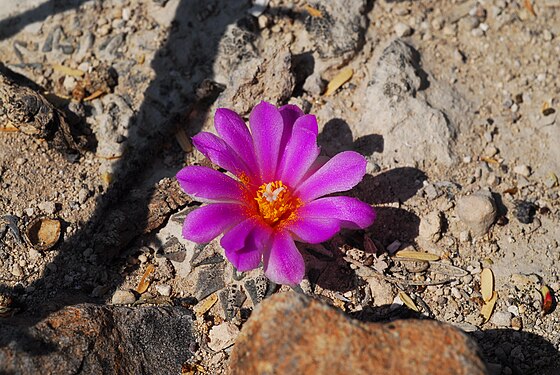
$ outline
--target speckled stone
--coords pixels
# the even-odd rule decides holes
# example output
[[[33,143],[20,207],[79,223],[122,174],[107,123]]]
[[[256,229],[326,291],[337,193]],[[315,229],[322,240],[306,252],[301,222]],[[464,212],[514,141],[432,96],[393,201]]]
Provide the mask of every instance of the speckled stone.
[[[384,323],[363,323],[349,318],[339,311],[323,303],[300,294],[290,292],[271,297],[265,300],[257,307],[237,338],[230,361],[230,374],[368,374],[389,375],[400,374],[435,375],[442,374],[471,375],[486,374],[486,369],[479,356],[476,344],[461,331],[449,325],[429,320],[407,320]]]

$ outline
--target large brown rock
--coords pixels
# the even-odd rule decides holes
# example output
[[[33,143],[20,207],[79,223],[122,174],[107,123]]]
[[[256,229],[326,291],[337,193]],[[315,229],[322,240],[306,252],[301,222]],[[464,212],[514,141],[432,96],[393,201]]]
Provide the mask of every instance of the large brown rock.
[[[230,374],[374,374],[378,375],[389,374],[471,375],[486,374],[486,368],[479,356],[477,345],[461,331],[448,325],[428,320],[407,320],[384,323],[364,323],[350,319],[340,312],[318,301],[299,294],[286,293],[271,297],[258,306],[238,337],[230,361]]]
[[[180,374],[182,364],[191,356],[196,344],[193,335],[191,312],[183,307],[141,307],[133,308],[84,304],[65,308],[28,327],[27,321],[0,320],[0,373],[15,374]]]

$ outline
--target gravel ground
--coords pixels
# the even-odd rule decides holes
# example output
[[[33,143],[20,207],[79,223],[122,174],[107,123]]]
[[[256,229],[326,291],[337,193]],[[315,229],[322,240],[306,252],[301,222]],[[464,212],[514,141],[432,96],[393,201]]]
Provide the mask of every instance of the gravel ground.
[[[8,314],[44,313],[72,303],[87,301],[118,304],[182,304],[194,307],[201,344],[191,362],[214,374],[224,371],[233,339],[255,305],[268,295],[288,288],[268,284],[259,269],[240,276],[225,262],[217,241],[204,246],[184,241],[179,234],[183,217],[196,205],[179,193],[172,177],[183,165],[208,162],[191,146],[188,137],[212,128],[213,110],[224,105],[246,115],[259,100],[296,104],[318,117],[321,132],[319,140],[325,154],[354,149],[368,158],[368,176],[350,194],[377,207],[378,221],[365,232],[343,232],[325,245],[302,246],[307,264],[307,277],[297,290],[318,296],[359,319],[376,321],[411,316],[409,297],[419,314],[461,327],[477,340],[493,374],[553,373],[560,365],[560,316],[554,301],[550,310],[543,308],[542,286],[554,293],[560,289],[559,138],[560,4],[554,1],[395,1],[315,2],[271,0],[264,12],[245,1],[192,2],[175,0],[46,1],[30,0],[15,3],[3,0],[0,15],[0,63],[19,74],[65,116],[78,147],[71,151],[12,127],[5,109],[0,115],[0,288]],[[49,218],[60,224],[60,240],[49,249],[37,246],[32,223]],[[497,300],[489,318],[482,317],[481,271],[492,269]],[[393,256],[401,248],[434,254],[430,261]],[[345,73],[350,77],[331,94],[324,90]],[[229,329],[211,329],[230,321]]]

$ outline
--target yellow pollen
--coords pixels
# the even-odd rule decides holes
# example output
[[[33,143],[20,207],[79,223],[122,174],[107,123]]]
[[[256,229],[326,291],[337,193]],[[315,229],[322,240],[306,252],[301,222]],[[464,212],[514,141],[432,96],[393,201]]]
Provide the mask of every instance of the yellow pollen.
[[[273,181],[275,182],[266,183],[260,186],[256,193],[255,199],[257,203],[259,213],[266,223],[274,227],[291,220],[295,219],[295,212],[298,207],[301,206],[301,202],[299,198],[293,196],[287,187],[280,181]]]

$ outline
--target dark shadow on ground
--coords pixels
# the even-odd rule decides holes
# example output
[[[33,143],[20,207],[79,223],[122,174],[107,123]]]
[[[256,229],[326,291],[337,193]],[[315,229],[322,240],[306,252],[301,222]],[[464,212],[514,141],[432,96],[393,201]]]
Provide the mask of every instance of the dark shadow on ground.
[[[90,0],[50,0],[34,8],[27,11],[23,14],[10,17],[0,21],[0,39],[6,39],[16,34],[30,24],[43,21],[50,15],[79,7],[82,4]]]
[[[503,374],[524,375],[528,374],[555,375],[560,372],[560,354],[553,344],[540,336],[531,333],[509,329],[492,329],[467,333],[478,345],[482,358],[487,365],[490,374]],[[352,318],[364,322],[375,322],[380,323],[406,319],[429,319],[423,315],[409,309],[404,306],[393,308],[389,305],[374,307],[367,306],[361,311],[348,314]]]
[[[144,189],[151,171],[159,165],[164,155],[163,146],[176,147],[172,150],[179,159],[183,153],[174,140],[174,134],[178,126],[183,126],[188,134],[193,135],[199,131],[205,115],[203,111],[204,103],[199,103],[196,91],[204,80],[212,80],[212,65],[216,56],[220,40],[228,26],[249,17],[246,12],[249,2],[242,0],[229,1],[226,7],[215,4],[210,8],[210,2],[182,0],[179,4],[168,37],[151,64],[156,74],[145,93],[145,99],[128,126],[131,136],[128,140],[128,148],[113,170],[114,180],[98,200],[93,218],[84,227],[61,244],[59,253],[39,280],[27,286],[27,290],[33,289],[24,302],[17,305],[22,311],[16,320],[4,319],[0,324],[16,324],[22,328],[18,341],[23,351],[33,351],[32,338],[25,334],[25,326],[31,326],[47,315],[70,304],[97,301],[90,295],[95,285],[108,285],[112,288],[121,284],[123,279],[122,272],[127,266],[122,250],[141,233],[146,226],[151,189]],[[51,1],[21,15],[0,22],[3,37],[13,35],[30,23],[43,20],[52,12],[60,12],[77,7],[85,1]],[[13,296],[17,302],[25,292],[23,287],[11,288],[0,284],[0,292]],[[169,93],[181,96],[182,108],[173,108],[165,101]],[[200,113],[196,122],[183,123],[195,105]],[[85,264],[81,255],[90,247],[92,264]],[[19,345],[0,335],[0,347]],[[49,306],[44,305],[43,300],[49,300]],[[73,282],[68,282],[68,277],[73,278]],[[206,18],[197,17],[204,13]]]
[[[329,156],[333,156],[339,152],[353,150],[365,156],[369,156],[375,153],[382,153],[384,149],[383,136],[374,134],[361,137],[354,140],[352,132],[347,122],[342,119],[335,118],[328,121],[325,125],[322,131],[318,136],[318,143],[321,147],[323,153]]]
[[[495,329],[484,331],[477,331],[469,334],[478,344],[482,351],[484,360],[491,365],[488,367],[494,367],[499,368],[496,364],[502,367],[502,369],[509,368],[513,375],[537,374],[542,375],[553,375],[560,373],[560,354],[553,344],[541,337],[531,333],[509,329]]]

